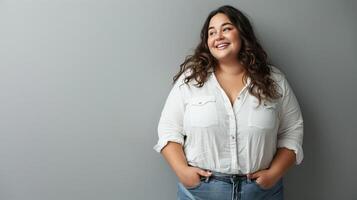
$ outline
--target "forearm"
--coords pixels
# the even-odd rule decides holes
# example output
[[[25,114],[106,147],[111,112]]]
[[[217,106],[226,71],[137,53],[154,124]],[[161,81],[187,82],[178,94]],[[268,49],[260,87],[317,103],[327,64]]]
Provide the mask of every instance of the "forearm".
[[[280,178],[281,177],[286,173],[289,168],[295,164],[296,157],[295,152],[286,148],[278,148],[278,149],[272,162],[270,166],[269,171],[270,171],[278,177]]]
[[[169,142],[162,150],[161,152],[164,157],[178,177],[181,170],[188,166],[186,158],[183,150],[182,145],[174,142]]]

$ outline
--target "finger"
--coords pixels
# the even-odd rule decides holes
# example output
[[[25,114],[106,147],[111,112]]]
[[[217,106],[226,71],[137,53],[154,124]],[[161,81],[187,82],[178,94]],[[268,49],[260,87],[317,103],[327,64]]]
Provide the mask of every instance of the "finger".
[[[200,169],[198,169],[197,173],[202,176],[208,177],[212,175],[212,173],[211,172]]]
[[[249,174],[249,178],[252,179],[257,179],[260,175],[260,173],[259,172],[255,172],[257,173]]]
[[[255,181],[258,185],[262,185],[261,180],[260,179],[256,179]]]

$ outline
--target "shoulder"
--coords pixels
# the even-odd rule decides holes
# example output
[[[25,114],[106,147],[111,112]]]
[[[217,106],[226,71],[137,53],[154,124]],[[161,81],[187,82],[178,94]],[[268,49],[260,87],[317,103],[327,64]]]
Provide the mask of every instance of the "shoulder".
[[[192,69],[186,69],[188,70],[184,71],[176,81],[175,84],[177,87],[184,88],[189,88],[193,86],[196,86],[197,82],[194,78],[190,78],[192,79],[190,81],[186,83],[185,81],[187,77],[188,77],[193,74]]]
[[[278,87],[278,91],[279,93],[284,95],[286,92],[287,88],[289,88],[289,84],[284,73],[285,72],[283,72],[275,66],[271,65],[268,66],[271,68],[271,72],[270,77],[274,80]]]
[[[269,66],[271,69],[270,77],[275,81],[277,82],[275,83],[284,82],[285,80],[285,74],[279,69],[275,66],[273,65],[269,65]]]

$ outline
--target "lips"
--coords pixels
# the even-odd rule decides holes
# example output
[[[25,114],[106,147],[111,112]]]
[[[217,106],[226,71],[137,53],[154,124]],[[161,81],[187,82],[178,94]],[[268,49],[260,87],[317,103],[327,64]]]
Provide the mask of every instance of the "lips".
[[[230,44],[228,43],[224,42],[226,43],[220,43],[215,46],[217,49],[224,49]]]

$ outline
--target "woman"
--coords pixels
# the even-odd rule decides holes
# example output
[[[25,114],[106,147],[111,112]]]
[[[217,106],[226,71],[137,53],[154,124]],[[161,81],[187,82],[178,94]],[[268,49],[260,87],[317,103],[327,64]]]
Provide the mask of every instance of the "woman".
[[[267,55],[258,42],[248,19],[236,8],[229,6],[222,6],[209,14],[201,31],[201,41],[192,56],[188,56],[174,79],[174,85],[165,103],[158,126],[159,141],[154,148],[157,152],[161,152],[179,179],[178,188],[178,199],[228,200],[235,199],[255,200],[264,199],[283,200],[283,188],[282,177],[292,165],[301,163],[303,156],[302,146],[303,132],[303,120],[297,100],[283,74],[276,68],[267,63]]]

